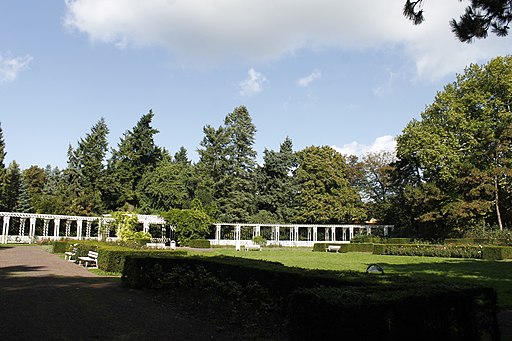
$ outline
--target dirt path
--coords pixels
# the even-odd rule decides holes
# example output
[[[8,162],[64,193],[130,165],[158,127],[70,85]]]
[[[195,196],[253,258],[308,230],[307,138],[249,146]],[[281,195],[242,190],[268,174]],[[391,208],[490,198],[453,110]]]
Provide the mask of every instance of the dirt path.
[[[38,246],[16,246],[14,247],[0,247],[0,340],[6,340],[197,340],[242,340],[240,336],[232,335],[205,322],[186,316],[172,308],[166,307],[154,301],[154,296],[144,291],[126,289],[120,286],[120,280],[98,276],[77,265],[63,260],[56,255],[48,253]]]

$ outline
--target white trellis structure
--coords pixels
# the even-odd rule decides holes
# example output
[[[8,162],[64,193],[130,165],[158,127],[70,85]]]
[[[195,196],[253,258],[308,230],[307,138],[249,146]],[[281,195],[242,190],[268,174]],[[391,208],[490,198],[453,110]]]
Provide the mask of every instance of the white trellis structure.
[[[0,212],[0,218],[2,222],[2,233],[0,236],[0,243],[32,243],[39,239],[48,239],[57,240],[63,238],[82,240],[85,239],[96,239],[100,240],[104,238],[116,239],[115,231],[110,231],[109,224],[115,219],[109,216],[95,217],[43,214],[12,212]],[[149,232],[150,225],[160,225],[164,231],[166,223],[163,217],[152,215],[137,215],[139,224],[143,224],[143,232]]]
[[[267,245],[306,247],[312,247],[315,242],[326,242],[349,243],[356,233],[372,234],[381,229],[383,236],[388,236],[389,232],[394,226],[392,225],[331,225],[309,224],[253,224],[231,223],[214,223],[215,228],[214,233],[209,240],[212,245],[249,245],[253,244],[252,238],[259,236],[263,236],[267,241]]]

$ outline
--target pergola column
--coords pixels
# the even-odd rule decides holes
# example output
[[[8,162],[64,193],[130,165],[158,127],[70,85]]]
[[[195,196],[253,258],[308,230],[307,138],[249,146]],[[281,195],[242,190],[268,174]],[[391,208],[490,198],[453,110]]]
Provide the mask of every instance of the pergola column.
[[[279,245],[280,239],[280,228],[279,226],[275,226],[274,229],[275,238],[274,239],[277,245]]]
[[[77,223],[77,237],[80,241],[82,238],[82,236],[83,220],[78,220],[76,221]]]
[[[91,236],[91,225],[92,223],[89,219],[86,223],[86,238],[90,238]]]
[[[331,241],[336,241],[336,229],[335,227],[331,227]]]
[[[298,241],[299,239],[299,226],[295,226],[293,227],[294,233],[294,241]]]
[[[388,235],[388,226],[384,226],[383,231],[385,237],[389,236]]]
[[[342,230],[342,240],[345,241],[347,240],[346,230],[348,229],[344,228]]]
[[[314,242],[316,242],[317,241],[318,231],[317,232],[318,228],[316,226],[312,228],[313,232],[313,237],[312,237]]]
[[[260,236],[261,226],[259,225],[255,225],[253,231],[253,235],[254,237],[259,236]]]
[[[371,235],[371,228],[369,225],[366,229],[367,231],[367,235]]]
[[[65,233],[65,237],[69,237],[70,235],[71,229],[71,225],[72,221],[68,219],[66,220]]]
[[[36,223],[36,219],[35,217],[31,217],[30,220],[30,224],[29,233],[30,243],[31,243],[33,238],[35,238]]]
[[[349,240],[352,240],[354,235],[354,231],[352,230],[355,229],[351,226],[350,228],[349,226]]]
[[[48,237],[49,223],[49,219],[44,219],[43,228],[43,237]]]
[[[24,236],[25,234],[25,230],[26,218],[20,218],[20,222],[19,231],[18,235],[20,236]]]
[[[234,233],[235,241],[240,241],[241,237],[241,226],[239,225],[235,225],[235,229]]]
[[[60,231],[60,218],[55,218],[54,221],[54,237],[57,239],[59,237]]]
[[[221,238],[221,225],[219,224],[215,224],[215,238],[217,241],[218,243]]]
[[[3,219],[3,226],[2,231],[3,239],[2,241],[5,245],[7,243],[7,239],[9,228],[10,216],[4,216]]]

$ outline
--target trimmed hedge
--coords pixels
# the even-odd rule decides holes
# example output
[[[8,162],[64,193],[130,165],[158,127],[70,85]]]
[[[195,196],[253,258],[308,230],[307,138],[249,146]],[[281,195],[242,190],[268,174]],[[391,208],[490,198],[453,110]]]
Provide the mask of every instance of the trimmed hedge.
[[[369,243],[343,243],[345,244],[337,243],[327,243],[321,242],[323,243],[315,243],[313,246],[313,251],[318,252],[325,252],[329,245],[333,245],[340,246],[339,253],[356,252],[369,252],[369,253],[373,252],[373,245],[375,244]]]
[[[188,246],[192,248],[211,248],[211,244],[209,240],[203,239],[193,239],[189,241]]]
[[[186,256],[188,252],[181,250],[177,251],[161,250],[141,250],[125,248],[114,246],[105,246],[97,248],[98,254],[98,267],[102,270],[110,272],[122,273],[126,258],[130,256],[145,257],[159,257],[182,256]]]
[[[484,246],[483,249],[483,259],[488,260],[495,260],[512,259],[512,247],[504,246]]]
[[[482,248],[479,246],[468,246],[446,245],[429,245],[399,244],[374,244],[373,253],[380,255],[389,255],[412,256],[444,257],[455,258],[465,258],[482,259]]]
[[[341,338],[349,340],[500,340],[496,316],[496,293],[490,288],[467,288],[437,285],[433,286],[388,290],[384,287],[377,291],[370,291],[363,288],[313,288],[300,290],[293,293],[289,300],[289,339],[294,340],[337,340]]]
[[[496,292],[492,289],[437,284],[403,276],[373,275],[361,273],[310,270],[286,267],[281,264],[231,257],[187,257],[143,258],[128,256],[126,260],[122,278],[124,285],[134,288],[166,289],[171,296],[181,295],[186,290],[194,292],[191,302],[194,308],[201,310],[201,305],[217,302],[222,307],[224,301],[233,299],[251,303],[257,309],[273,307],[271,311],[280,321],[281,326],[288,326],[288,339],[295,340],[344,339],[414,340],[440,339],[469,340],[489,339],[495,340],[499,339],[496,316]],[[254,287],[262,296],[254,296]],[[235,292],[231,293],[237,285],[240,289]],[[263,300],[258,305],[254,300]],[[254,314],[262,314],[258,309]]]

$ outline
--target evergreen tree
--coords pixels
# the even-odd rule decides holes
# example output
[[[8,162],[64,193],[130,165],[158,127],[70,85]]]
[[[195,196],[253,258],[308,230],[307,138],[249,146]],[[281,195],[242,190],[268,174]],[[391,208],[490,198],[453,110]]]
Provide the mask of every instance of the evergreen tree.
[[[17,209],[18,212],[33,213],[34,213],[34,209],[32,205],[31,198],[29,190],[29,187],[26,180],[24,176],[22,176],[21,179],[20,187],[20,191]]]
[[[296,214],[297,203],[298,185],[293,174],[297,166],[296,154],[293,151],[293,145],[291,139],[287,137],[281,145],[279,152],[265,149],[263,158],[264,164],[257,171],[257,189],[258,217],[269,217],[275,222],[287,223],[293,221]],[[270,221],[257,221],[269,223]]]
[[[48,164],[45,169],[45,176],[46,180],[42,190],[41,196],[35,208],[37,213],[58,214],[63,214],[68,212],[68,207],[66,204],[66,195],[68,188],[64,175],[64,172],[60,171],[57,167],[53,168]]]
[[[47,180],[46,174],[44,169],[34,165],[22,171],[23,186],[26,186],[27,196],[30,201],[26,206],[31,208],[35,212],[36,208],[38,207],[43,194],[43,189]],[[22,194],[24,190],[22,187]],[[32,212],[31,210],[26,212]]]
[[[81,138],[76,149],[74,149],[70,146],[68,152],[68,167],[65,172],[69,186],[68,197],[70,200],[71,213],[87,215],[101,213],[103,209],[101,196],[102,190],[105,185],[104,179],[104,162],[108,144],[107,138],[109,131],[104,118],[101,118],[91,129],[90,133],[86,134],[85,138]]]
[[[16,161],[12,161],[6,170],[4,185],[4,194],[5,207],[6,211],[16,211],[18,206],[20,192],[21,186],[21,171],[19,165]]]
[[[151,109],[148,113],[142,116],[136,125],[131,131],[126,132],[120,141],[117,150],[112,150],[112,156],[108,164],[108,177],[107,182],[109,186],[105,199],[109,209],[114,210],[124,209],[133,210],[139,206],[139,195],[137,191],[137,186],[145,173],[153,170],[164,157],[168,154],[154,143],[154,135],[159,132],[151,126],[154,115]]]

